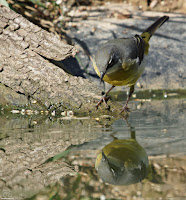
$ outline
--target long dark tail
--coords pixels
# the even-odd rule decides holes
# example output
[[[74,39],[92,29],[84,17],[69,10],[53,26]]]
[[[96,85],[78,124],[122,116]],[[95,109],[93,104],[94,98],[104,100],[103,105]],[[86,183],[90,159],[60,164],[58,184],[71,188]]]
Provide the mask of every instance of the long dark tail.
[[[141,37],[144,39],[145,43],[145,54],[149,53],[148,52],[149,45],[149,41],[151,37],[159,27],[163,25],[169,18],[168,16],[164,16],[160,18],[149,27],[141,34]]]

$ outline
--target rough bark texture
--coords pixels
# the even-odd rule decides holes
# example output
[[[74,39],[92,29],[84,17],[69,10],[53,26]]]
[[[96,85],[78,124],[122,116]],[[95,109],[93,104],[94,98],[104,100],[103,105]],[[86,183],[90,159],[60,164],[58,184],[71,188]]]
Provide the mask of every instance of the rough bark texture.
[[[7,121],[6,117],[0,117],[0,127],[7,131],[0,135],[0,198],[7,198],[14,197],[15,199],[19,199],[29,197],[36,193],[44,187],[59,180],[66,175],[75,173],[78,169],[68,165],[67,163],[60,159],[59,161],[45,163],[46,160],[62,152],[71,145],[78,145],[96,138],[100,136],[100,128],[94,128],[97,123],[96,121],[91,119],[83,121],[79,120],[67,121],[62,124],[58,122],[53,122],[53,126],[48,118],[42,121],[40,117],[33,120],[40,121],[40,127],[38,132],[26,131],[29,126],[33,126],[34,121],[23,118],[12,118]],[[20,131],[10,132],[9,130],[14,128],[17,127]],[[90,132],[93,128],[98,131]],[[54,128],[57,131],[48,131]]]
[[[0,6],[0,64],[0,94],[1,98],[4,98],[4,103],[12,103],[19,106],[24,104],[26,98],[30,97],[36,100],[41,105],[48,107],[55,104],[60,110],[78,108],[85,102],[94,96],[97,90],[93,84],[86,80],[80,77],[75,77],[68,74],[62,69],[49,62],[50,59],[59,61],[71,56],[75,55],[76,51],[74,47],[63,43],[58,37],[53,34],[48,32],[33,24],[12,10],[1,5]],[[5,86],[9,87],[12,91],[5,95]],[[13,94],[25,99],[22,102],[18,97],[17,101]],[[12,102],[7,100],[12,98]],[[25,94],[25,98],[21,97]]]

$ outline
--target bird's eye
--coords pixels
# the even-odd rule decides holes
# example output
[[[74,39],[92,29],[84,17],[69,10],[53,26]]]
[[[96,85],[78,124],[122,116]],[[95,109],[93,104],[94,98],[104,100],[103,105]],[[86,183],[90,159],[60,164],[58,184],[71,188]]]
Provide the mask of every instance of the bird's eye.
[[[113,59],[113,55],[112,54],[108,63],[109,66],[111,64]]]
[[[111,168],[112,173],[114,176],[115,177],[116,177],[116,173],[115,173],[114,169]]]
[[[107,68],[110,68],[111,67],[118,62],[118,58],[113,54],[110,58],[110,60],[109,60]]]

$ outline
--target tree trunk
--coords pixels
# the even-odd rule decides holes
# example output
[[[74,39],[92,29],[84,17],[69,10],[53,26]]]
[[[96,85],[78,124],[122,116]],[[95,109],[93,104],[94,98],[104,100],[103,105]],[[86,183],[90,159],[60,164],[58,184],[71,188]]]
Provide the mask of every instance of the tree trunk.
[[[67,73],[62,69],[50,62],[51,58],[53,60],[59,61],[76,54],[76,49],[72,46],[68,45],[63,42],[55,35],[44,30],[30,22],[12,10],[4,6],[0,5],[0,85],[0,104],[7,104],[19,106],[23,106],[28,103],[27,99],[32,99],[29,102],[37,101],[38,105],[48,108],[53,105],[60,110],[74,109],[82,107],[88,102],[89,103],[88,107],[92,109],[94,104],[92,100],[100,98],[95,94],[99,92],[99,90],[94,84],[83,78],[73,76]]]

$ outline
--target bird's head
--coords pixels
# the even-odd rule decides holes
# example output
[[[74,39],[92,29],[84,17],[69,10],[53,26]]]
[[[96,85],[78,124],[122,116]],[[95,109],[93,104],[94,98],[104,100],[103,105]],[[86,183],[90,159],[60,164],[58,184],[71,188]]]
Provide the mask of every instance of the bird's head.
[[[96,159],[95,167],[97,171],[99,176],[103,181],[104,182],[116,185],[127,185],[136,183],[142,181],[146,176],[148,172],[148,157],[145,151],[142,146],[139,145],[135,139],[133,139],[135,135],[131,132],[131,139],[115,139],[110,143],[106,145],[98,155]]]
[[[116,50],[113,45],[106,45],[99,49],[95,55],[95,61],[96,67],[97,67],[99,72],[98,74],[100,77],[100,81],[102,82],[105,75],[111,73],[116,69],[114,68],[120,64],[121,64],[121,60],[119,54]]]
[[[112,168],[108,158],[107,157],[102,150],[102,153],[99,154],[96,161],[96,165],[95,166],[99,176],[103,181],[108,183],[115,184],[117,183],[118,178],[118,174],[122,174],[119,172],[121,172],[120,168],[117,169],[120,169],[116,171],[116,170]],[[122,170],[123,170],[124,165],[121,166]]]

